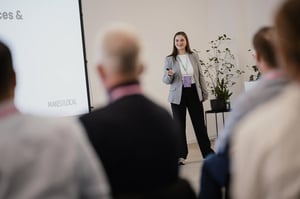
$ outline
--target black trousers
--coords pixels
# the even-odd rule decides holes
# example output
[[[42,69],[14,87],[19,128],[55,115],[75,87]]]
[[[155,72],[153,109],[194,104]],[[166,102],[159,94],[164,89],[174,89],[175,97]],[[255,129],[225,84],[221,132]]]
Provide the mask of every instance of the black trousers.
[[[183,88],[182,91],[181,101],[179,105],[171,103],[171,106],[174,120],[178,123],[180,127],[181,137],[181,141],[180,158],[186,159],[188,154],[188,150],[186,136],[186,110],[188,109],[197,140],[203,157],[205,158],[207,155],[214,152],[211,148],[210,141],[208,137],[207,130],[204,119],[204,111],[202,102],[200,102],[197,92],[195,84],[192,84],[192,87],[188,88]]]

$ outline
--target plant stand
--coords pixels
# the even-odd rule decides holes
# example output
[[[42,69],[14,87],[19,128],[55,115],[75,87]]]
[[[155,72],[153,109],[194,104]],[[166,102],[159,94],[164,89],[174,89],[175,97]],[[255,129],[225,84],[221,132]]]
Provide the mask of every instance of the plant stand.
[[[217,115],[218,113],[222,113],[223,125],[223,127],[225,123],[224,114],[226,112],[230,112],[231,110],[229,109],[227,110],[219,111],[209,110],[205,111],[205,124],[207,128],[207,114],[208,114],[214,113],[215,115],[215,119],[216,131],[216,135],[218,138],[218,119]]]

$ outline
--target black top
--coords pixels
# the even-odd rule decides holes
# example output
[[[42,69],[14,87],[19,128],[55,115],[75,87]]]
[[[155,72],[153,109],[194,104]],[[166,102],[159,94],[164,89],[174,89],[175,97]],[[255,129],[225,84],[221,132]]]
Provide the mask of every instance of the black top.
[[[111,186],[113,194],[136,193],[143,193],[161,188],[175,182],[178,178],[178,136],[177,129],[171,117],[167,111],[155,104],[145,97],[141,95],[131,95],[122,98],[101,109],[95,111],[80,118],[87,131],[90,140],[101,160],[107,173]]]

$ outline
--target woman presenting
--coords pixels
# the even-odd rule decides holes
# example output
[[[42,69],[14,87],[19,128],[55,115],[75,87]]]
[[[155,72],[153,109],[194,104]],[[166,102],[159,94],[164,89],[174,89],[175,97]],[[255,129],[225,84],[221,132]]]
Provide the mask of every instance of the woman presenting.
[[[208,98],[208,92],[205,84],[205,80],[200,67],[200,63],[197,55],[191,51],[187,35],[183,32],[178,32],[174,35],[173,44],[173,51],[165,60],[163,82],[170,85],[169,97],[168,100],[171,104],[172,111],[174,120],[179,124],[181,135],[181,144],[179,164],[183,164],[188,154],[188,150],[186,138],[186,109],[188,109],[197,140],[203,157],[205,158],[208,154],[214,152],[211,148],[210,141],[208,137],[207,130],[204,121],[204,111],[202,102]]]

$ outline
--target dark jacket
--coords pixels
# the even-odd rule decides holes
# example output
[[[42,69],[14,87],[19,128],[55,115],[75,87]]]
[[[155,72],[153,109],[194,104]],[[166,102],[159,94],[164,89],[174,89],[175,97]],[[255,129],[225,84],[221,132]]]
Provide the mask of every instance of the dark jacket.
[[[167,111],[155,104],[145,97],[141,95],[130,95],[122,98],[112,103],[105,107],[83,116],[80,119],[86,129],[91,142],[99,156],[107,173],[111,186],[114,195],[132,193],[143,193],[157,190],[178,181],[178,155],[177,151],[178,147],[177,129],[171,117]]]

